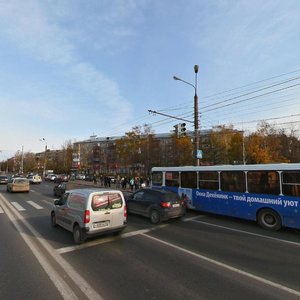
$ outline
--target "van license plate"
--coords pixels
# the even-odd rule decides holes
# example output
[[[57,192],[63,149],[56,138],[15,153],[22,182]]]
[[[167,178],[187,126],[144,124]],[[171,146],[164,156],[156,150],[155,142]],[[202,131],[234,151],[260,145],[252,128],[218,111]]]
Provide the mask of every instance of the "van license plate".
[[[103,221],[101,222],[93,223],[93,228],[100,228],[109,226],[109,221]]]

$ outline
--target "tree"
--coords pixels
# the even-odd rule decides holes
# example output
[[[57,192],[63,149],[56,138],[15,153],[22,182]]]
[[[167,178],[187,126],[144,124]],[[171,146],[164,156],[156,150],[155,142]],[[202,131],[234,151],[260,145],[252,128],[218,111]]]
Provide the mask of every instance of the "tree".
[[[228,164],[241,163],[243,159],[243,137],[241,132],[234,129],[232,125],[228,126],[222,125],[218,125],[220,126],[213,127],[212,131],[208,135],[206,141],[207,146],[204,153],[204,162],[211,164]]]
[[[155,159],[155,155],[152,155],[152,147],[156,144],[153,139],[153,134],[150,126],[146,124],[142,126],[136,126],[132,128],[132,131],[126,133],[124,138],[121,139],[116,142],[116,146],[117,160],[119,165],[123,165],[127,172],[132,173],[136,173],[139,175],[147,175],[142,173],[148,173],[149,175],[149,170],[152,164]]]
[[[174,135],[172,138],[173,140],[172,162],[171,165],[179,166],[188,165],[193,165],[194,161],[193,156],[193,147],[190,136],[179,136],[179,137]]]
[[[288,162],[289,162],[289,159],[283,155],[282,148],[283,150],[282,140],[278,137],[282,134],[275,129],[275,127],[266,122],[259,123],[257,131],[249,135],[247,139],[246,147],[247,157],[247,163],[251,163],[255,164],[262,163]]]

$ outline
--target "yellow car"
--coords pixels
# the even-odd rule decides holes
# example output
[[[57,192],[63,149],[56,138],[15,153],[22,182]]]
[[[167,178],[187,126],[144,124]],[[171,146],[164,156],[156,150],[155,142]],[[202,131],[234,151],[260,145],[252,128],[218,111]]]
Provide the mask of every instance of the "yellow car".
[[[11,178],[7,184],[7,192],[29,192],[30,190],[30,184],[29,180],[25,178],[18,177],[16,178]]]

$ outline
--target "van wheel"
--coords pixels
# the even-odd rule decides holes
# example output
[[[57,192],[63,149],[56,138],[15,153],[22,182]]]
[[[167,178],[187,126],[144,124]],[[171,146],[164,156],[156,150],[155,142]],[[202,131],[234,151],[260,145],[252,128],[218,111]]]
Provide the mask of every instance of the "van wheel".
[[[52,212],[51,215],[51,223],[52,227],[56,227],[57,226],[56,221],[56,217],[54,212]]]
[[[275,230],[273,231],[279,230],[282,226],[282,222],[280,217],[274,210],[270,209],[263,209],[258,213],[257,220],[258,224],[265,229],[270,230]]]
[[[78,226],[80,225],[75,225],[73,229],[73,237],[74,241],[76,244],[80,244],[84,242],[85,239],[82,231],[80,227]]]
[[[156,224],[160,223],[160,215],[158,211],[154,209],[152,211],[151,209],[150,216],[150,220],[152,224]]]

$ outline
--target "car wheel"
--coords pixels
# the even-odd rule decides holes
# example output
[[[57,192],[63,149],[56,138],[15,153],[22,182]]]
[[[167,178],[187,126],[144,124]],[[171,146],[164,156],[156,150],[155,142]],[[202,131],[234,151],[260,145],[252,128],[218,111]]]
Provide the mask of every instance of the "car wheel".
[[[279,230],[282,226],[282,222],[280,217],[274,210],[270,209],[263,209],[258,213],[257,220],[258,224],[265,229],[270,230],[275,230],[273,231]]]
[[[56,227],[57,226],[55,213],[53,211],[51,214],[51,223],[52,227]]]
[[[73,229],[73,237],[74,241],[76,244],[80,244],[84,242],[84,236],[82,231],[80,227],[78,226],[80,225],[75,225]]]
[[[161,219],[160,221],[160,216],[159,212],[155,209],[153,209],[152,211],[151,209],[150,216],[150,220],[152,224],[156,224],[160,223]]]

